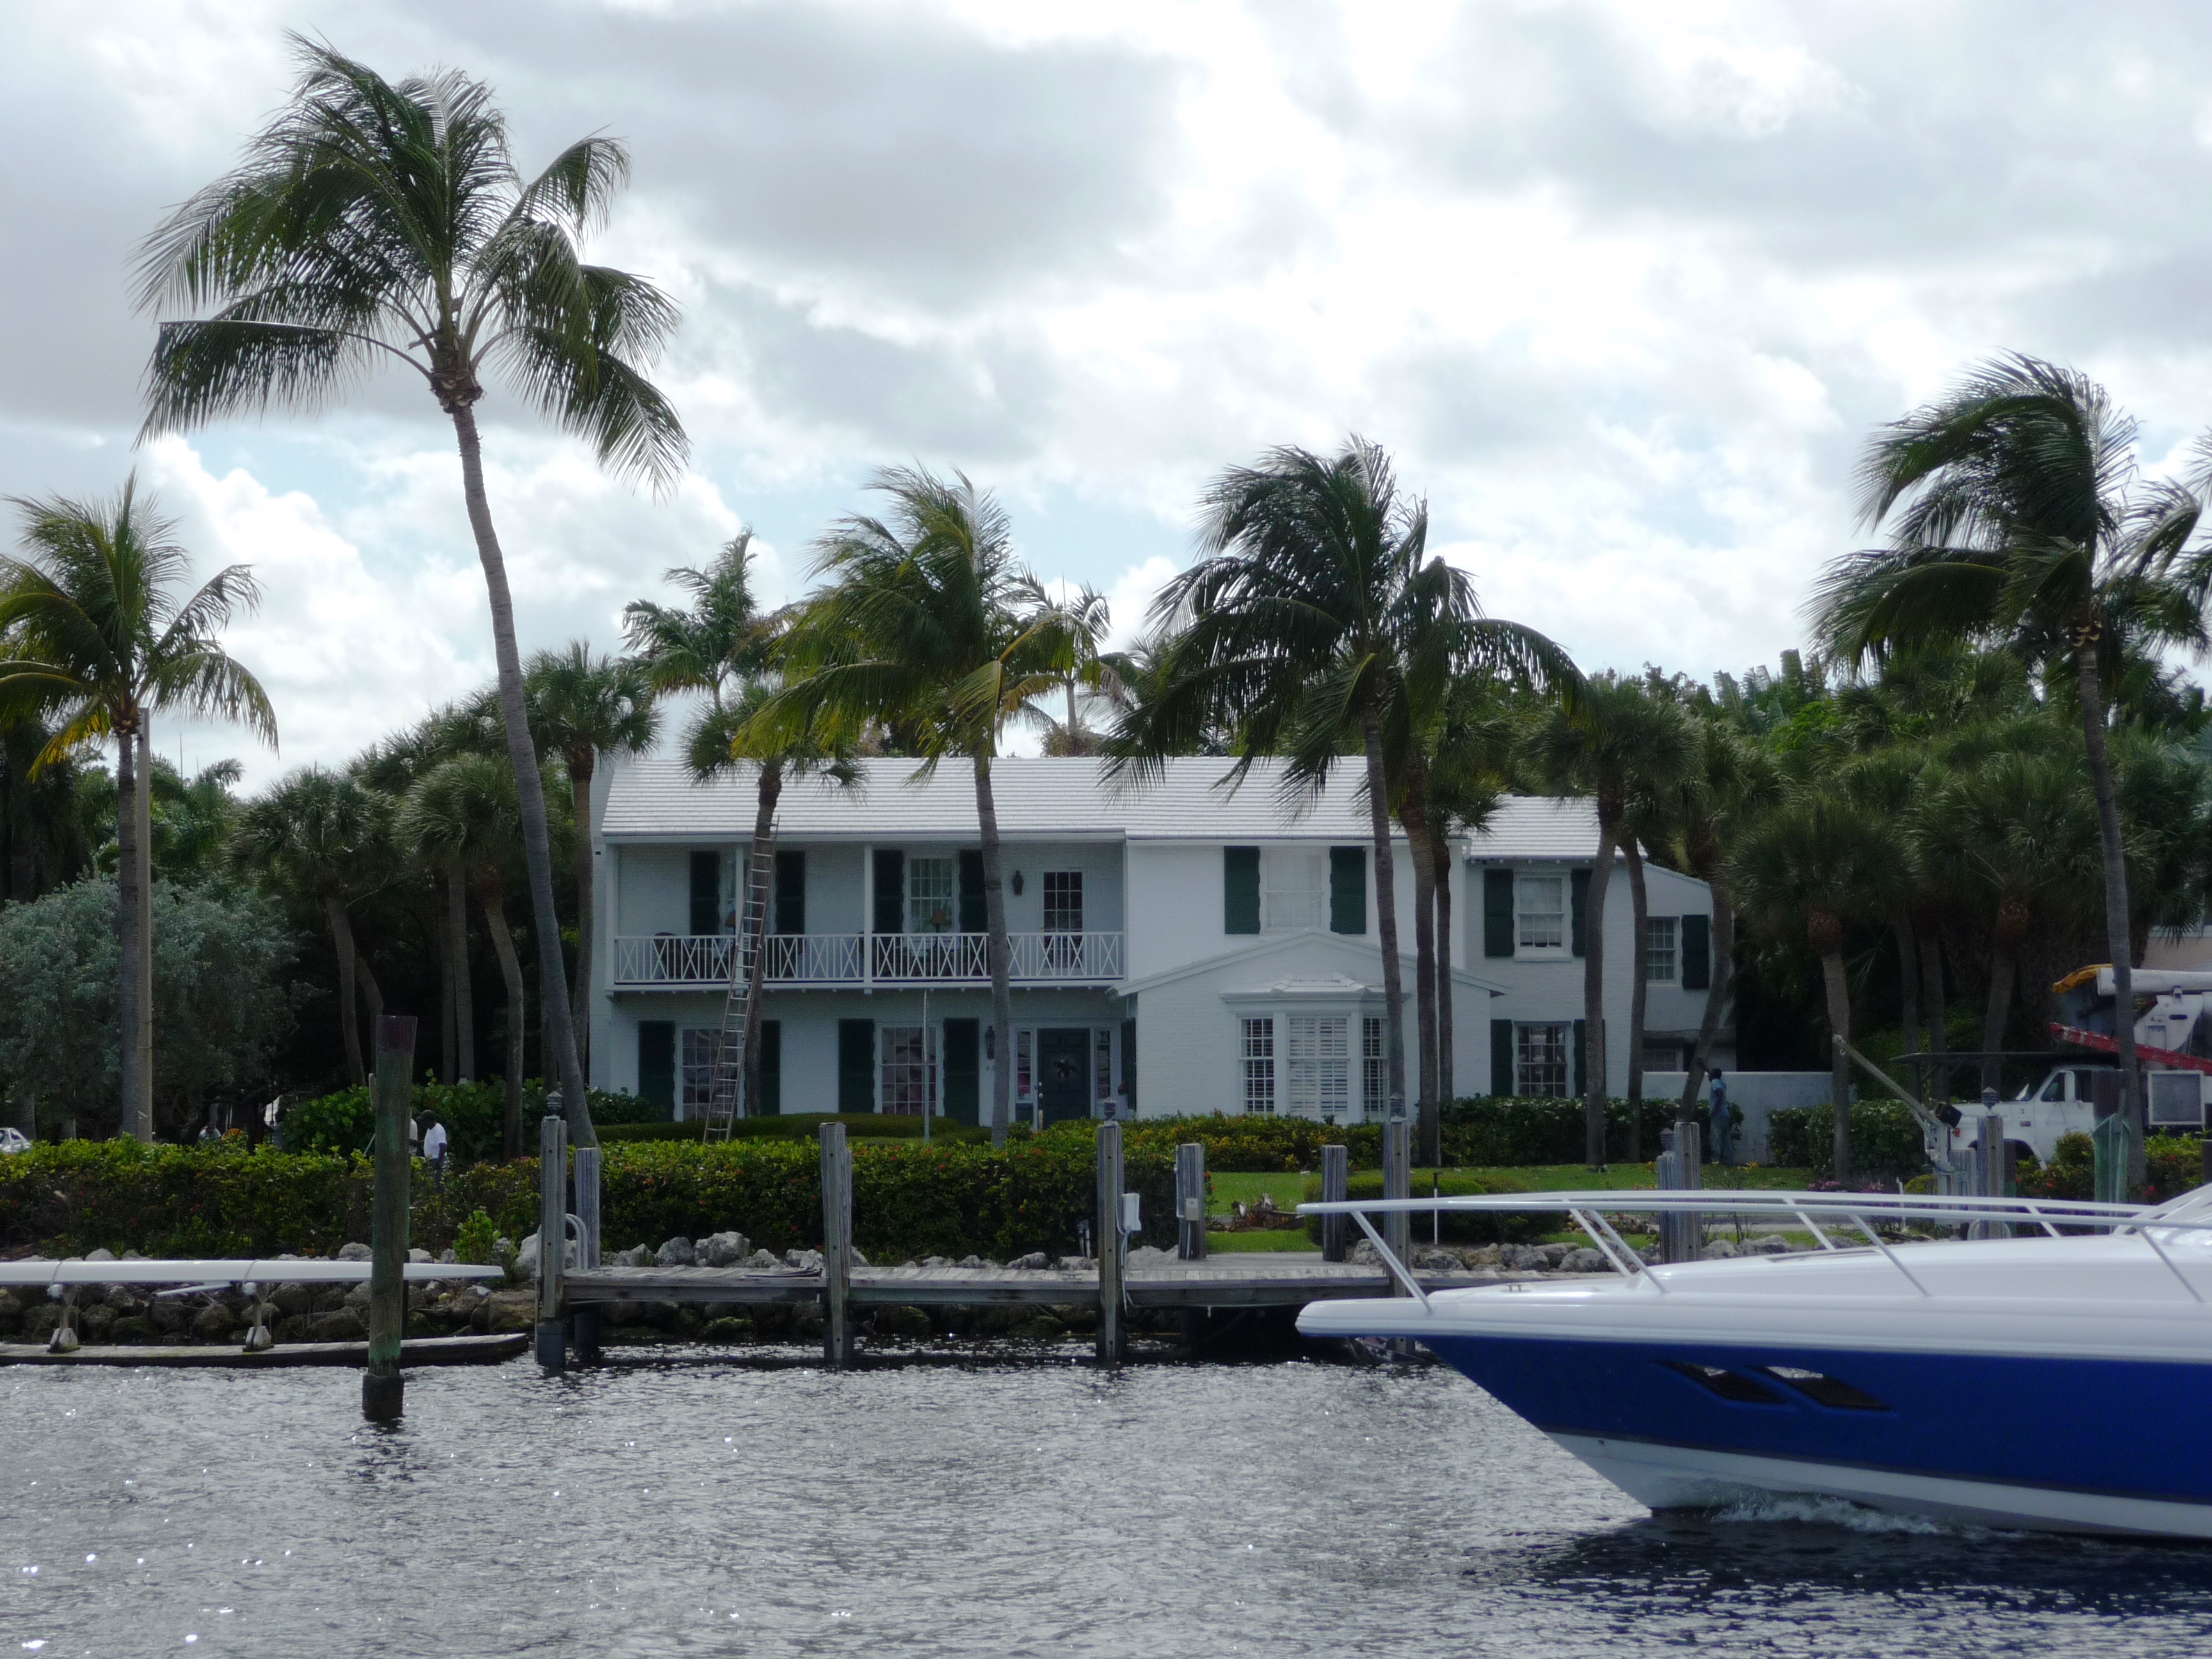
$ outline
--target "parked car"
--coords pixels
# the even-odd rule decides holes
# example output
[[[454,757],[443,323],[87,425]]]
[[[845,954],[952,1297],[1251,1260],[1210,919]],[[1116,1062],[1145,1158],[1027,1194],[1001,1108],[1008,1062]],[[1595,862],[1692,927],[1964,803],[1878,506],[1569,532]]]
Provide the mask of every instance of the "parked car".
[[[12,1127],[0,1127],[0,1155],[11,1155],[28,1150],[33,1143],[19,1130]]]

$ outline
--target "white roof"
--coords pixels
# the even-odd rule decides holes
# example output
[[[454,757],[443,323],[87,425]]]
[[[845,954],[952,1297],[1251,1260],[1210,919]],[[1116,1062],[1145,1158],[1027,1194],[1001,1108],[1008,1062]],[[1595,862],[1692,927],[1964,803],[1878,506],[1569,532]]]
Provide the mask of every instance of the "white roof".
[[[1290,838],[1342,844],[1367,842],[1371,832],[1356,771],[1340,768],[1317,800],[1302,812],[1286,809],[1276,796],[1272,763],[1259,764],[1234,793],[1218,786],[1231,763],[1215,757],[1172,757],[1158,783],[1115,787],[1103,779],[1099,761],[1089,758],[1005,757],[993,763],[994,794],[1001,837],[1199,840],[1212,843]],[[965,761],[949,760],[918,782],[911,759],[874,759],[860,763],[863,781],[851,790],[811,778],[786,785],[779,805],[777,832],[785,842],[882,840],[973,840],[979,835],[972,773]],[[749,767],[702,785],[673,756],[606,761],[611,772],[600,830],[618,842],[738,841],[750,836],[756,811],[755,775]],[[1586,799],[1510,797],[1469,850],[1475,859],[1589,858],[1597,842],[1595,803]]]

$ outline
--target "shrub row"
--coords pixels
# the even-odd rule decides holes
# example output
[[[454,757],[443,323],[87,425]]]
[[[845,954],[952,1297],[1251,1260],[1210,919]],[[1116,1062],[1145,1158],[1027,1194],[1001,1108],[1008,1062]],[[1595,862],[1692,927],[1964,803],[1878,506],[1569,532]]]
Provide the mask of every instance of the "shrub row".
[[[1929,1168],[1921,1129],[1908,1107],[1896,1101],[1870,1100],[1853,1103],[1850,1117],[1853,1180],[1889,1180],[1915,1176]],[[1776,1109],[1768,1117],[1769,1162],[1775,1166],[1808,1169],[1816,1181],[1832,1178],[1833,1109],[1832,1106]]]
[[[412,1113],[418,1121],[433,1115],[447,1127],[451,1161],[471,1164],[501,1157],[506,1103],[504,1083],[497,1079],[447,1085],[422,1085],[413,1090]],[[286,1109],[279,1130],[284,1149],[291,1152],[348,1154],[368,1151],[374,1128],[374,1108],[368,1085],[362,1085],[295,1103]],[[594,1125],[644,1124],[660,1115],[659,1109],[635,1096],[593,1090],[589,1096]],[[533,1078],[524,1084],[525,1136],[534,1145],[534,1122],[543,1113],[547,1084]]]
[[[374,1173],[364,1158],[219,1146],[182,1147],[119,1141],[46,1144],[0,1162],[0,1246],[71,1255],[101,1247],[163,1256],[320,1254],[368,1237]],[[1095,1146],[1087,1125],[1073,1125],[994,1151],[945,1142],[860,1145],[854,1149],[855,1243],[872,1257],[1073,1253],[1095,1203]],[[681,1143],[609,1144],[603,1164],[604,1239],[609,1249],[735,1228],[772,1251],[818,1245],[821,1237],[818,1152],[811,1143],[769,1137],[710,1146]],[[410,1243],[434,1250],[448,1248],[472,1212],[482,1208],[499,1231],[517,1240],[536,1228],[538,1164],[527,1159],[434,1170],[416,1165]],[[1146,1241],[1172,1244],[1173,1152],[1129,1150],[1127,1188],[1142,1194]]]
[[[1167,1147],[1189,1141],[1205,1145],[1209,1171],[1267,1173],[1315,1170],[1322,1145],[1344,1144],[1352,1170],[1376,1170],[1381,1164],[1382,1126],[1365,1122],[1331,1127],[1310,1119],[1218,1115],[1141,1120],[1127,1127],[1125,1145]],[[1441,1162],[1449,1167],[1487,1169],[1583,1164],[1586,1157],[1584,1103],[1559,1097],[1469,1097],[1455,1102],[1440,1115]],[[1645,1100],[1637,1117],[1638,1160],[1650,1161],[1660,1150],[1660,1134],[1676,1121],[1674,1103]],[[1630,1154],[1630,1109],[1625,1100],[1608,1103],[1607,1158],[1624,1162]]]
[[[2075,1133],[2062,1137],[2049,1164],[2021,1170],[2018,1187],[2022,1195],[2087,1201],[2094,1199],[2094,1146],[2088,1134]],[[2147,1177],[2144,1200],[2162,1203],[2203,1183],[2202,1143],[2198,1140],[2152,1135],[2147,1142]]]

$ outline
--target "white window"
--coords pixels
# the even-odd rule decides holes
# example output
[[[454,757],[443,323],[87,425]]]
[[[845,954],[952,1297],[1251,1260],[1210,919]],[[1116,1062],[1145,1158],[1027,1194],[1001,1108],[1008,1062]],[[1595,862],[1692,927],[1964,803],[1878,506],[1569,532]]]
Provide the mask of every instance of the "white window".
[[[1262,854],[1262,927],[1268,932],[1316,928],[1325,922],[1329,888],[1327,851],[1267,848]]]
[[[1678,919],[1674,917],[1648,917],[1646,926],[1644,975],[1646,981],[1672,982],[1677,978],[1677,948]]]
[[[1519,1096],[1559,1097],[1569,1094],[1569,1048],[1572,1029],[1570,1022],[1522,1023],[1516,1027],[1516,1091]]]
[[[881,1063],[879,1110],[886,1114],[934,1115],[937,1098],[937,1056],[933,1030],[919,1026],[885,1026],[879,1029]]]
[[[1366,1115],[1377,1119],[1387,1112],[1387,1071],[1385,1057],[1383,1019],[1375,1017],[1362,1017],[1362,1099]]]
[[[1521,872],[1516,878],[1516,933],[1517,947],[1524,951],[1563,951],[1568,945],[1568,878],[1565,873]]]
[[[1043,932],[1080,933],[1084,929],[1084,878],[1081,871],[1045,872],[1042,877]]]
[[[907,860],[907,932],[911,934],[938,934],[953,932],[956,921],[957,860],[949,857],[915,857]]]
[[[679,1116],[687,1119],[703,1115],[711,1102],[718,1032],[713,1028],[683,1028],[679,1033]]]
[[[1244,1109],[1249,1113],[1271,1115],[1275,1111],[1276,1085],[1273,1020],[1270,1017],[1242,1018],[1241,1056],[1243,1067]]]
[[[1291,1012],[1285,1017],[1286,1102],[1290,1110],[1304,1115],[1338,1115],[1347,1109],[1350,1100],[1349,1017]]]
[[[1014,1091],[1018,1099],[1025,1102],[1032,1101],[1035,1094],[1034,1045],[1034,1031],[1030,1029],[1020,1029],[1016,1033],[1017,1056]]]

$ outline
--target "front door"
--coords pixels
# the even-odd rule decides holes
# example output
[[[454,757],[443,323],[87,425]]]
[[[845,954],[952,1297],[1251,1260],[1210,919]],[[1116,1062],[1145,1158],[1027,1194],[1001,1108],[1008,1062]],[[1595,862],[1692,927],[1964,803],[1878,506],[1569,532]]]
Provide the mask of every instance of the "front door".
[[[1091,1108],[1088,1065],[1091,1036],[1088,1028],[1045,1029],[1037,1031],[1039,1102],[1044,1124],[1090,1115]]]

